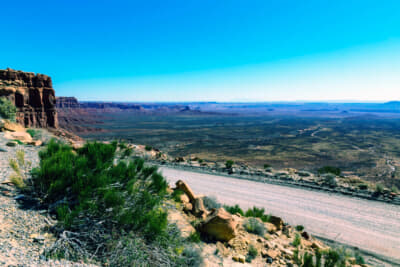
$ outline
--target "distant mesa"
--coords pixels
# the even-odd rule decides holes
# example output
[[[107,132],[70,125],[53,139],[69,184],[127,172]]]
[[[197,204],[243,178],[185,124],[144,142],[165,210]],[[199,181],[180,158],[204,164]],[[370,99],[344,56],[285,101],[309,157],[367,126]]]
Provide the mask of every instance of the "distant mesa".
[[[16,118],[17,122],[27,127],[57,128],[58,126],[57,114],[55,96],[55,92],[52,86],[52,81],[50,77],[46,75],[20,71],[19,71],[8,68],[5,70],[0,70],[0,97],[5,97],[14,103],[17,108],[17,114]]]
[[[60,111],[69,112],[77,110],[92,112],[98,110],[110,112],[126,111],[130,111],[144,113],[176,113],[187,112],[194,111],[187,105],[178,104],[170,103],[142,103],[120,102],[89,101],[84,101],[80,102],[74,97],[56,97],[56,103],[57,109]]]
[[[72,108],[80,108],[80,105],[77,99],[78,98],[72,97],[57,97],[56,100],[56,105],[57,109]]]

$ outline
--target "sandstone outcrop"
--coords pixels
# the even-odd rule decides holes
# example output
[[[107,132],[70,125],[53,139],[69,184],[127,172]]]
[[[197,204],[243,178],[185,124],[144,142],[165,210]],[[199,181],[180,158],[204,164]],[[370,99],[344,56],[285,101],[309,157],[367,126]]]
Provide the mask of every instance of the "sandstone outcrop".
[[[14,103],[17,108],[16,121],[26,127],[57,128],[58,124],[55,102],[55,92],[52,86],[52,81],[50,77],[46,75],[27,72],[17,71],[9,68],[5,70],[0,70],[0,97],[5,97]]]
[[[209,214],[207,218],[203,221],[199,227],[200,232],[215,240],[221,241],[225,242],[230,240],[236,236],[236,231],[237,223],[234,219],[233,216],[222,208],[216,209],[218,210],[213,210],[211,214]]]
[[[196,196],[189,186],[184,182],[184,181],[180,180],[176,182],[176,189],[178,189],[182,190],[189,200],[190,205],[191,203],[191,209],[192,207],[191,213],[197,217],[202,217],[204,220],[208,214],[208,212],[204,205],[202,196]]]

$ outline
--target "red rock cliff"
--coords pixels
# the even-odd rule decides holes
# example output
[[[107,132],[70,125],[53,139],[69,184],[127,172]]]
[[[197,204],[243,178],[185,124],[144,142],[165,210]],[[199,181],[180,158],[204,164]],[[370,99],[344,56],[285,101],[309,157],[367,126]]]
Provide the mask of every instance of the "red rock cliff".
[[[52,86],[52,81],[49,76],[41,74],[36,74],[29,72],[16,71],[9,68],[5,70],[0,70],[0,97],[5,97],[11,101],[14,102],[17,108],[17,121],[26,127],[57,128],[58,125],[57,114],[55,103],[55,92]]]

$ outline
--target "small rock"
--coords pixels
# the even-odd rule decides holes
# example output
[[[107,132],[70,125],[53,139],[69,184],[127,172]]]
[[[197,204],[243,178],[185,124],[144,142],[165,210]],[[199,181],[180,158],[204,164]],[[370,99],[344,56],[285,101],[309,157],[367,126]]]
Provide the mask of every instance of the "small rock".
[[[33,234],[30,236],[33,240],[33,241],[38,243],[43,244],[45,240],[45,237],[41,235],[37,234]]]
[[[13,147],[17,146],[19,144],[15,141],[10,141],[6,143],[6,146]]]
[[[307,240],[311,239],[310,238],[310,234],[309,236],[308,232],[305,231],[301,233],[301,236]]]
[[[245,263],[245,256],[241,255],[235,255],[231,258],[235,261],[238,262]]]
[[[270,249],[268,249],[265,254],[266,257],[267,255],[267,259],[269,257],[273,259],[275,259],[279,256],[280,252],[276,250]]]
[[[25,198],[25,195],[21,195],[23,194],[19,195],[18,195],[14,197],[14,200],[21,200]]]
[[[218,243],[217,241],[216,246],[218,250],[221,255],[221,256],[225,257],[229,255],[229,250],[225,247],[223,243],[219,242]]]

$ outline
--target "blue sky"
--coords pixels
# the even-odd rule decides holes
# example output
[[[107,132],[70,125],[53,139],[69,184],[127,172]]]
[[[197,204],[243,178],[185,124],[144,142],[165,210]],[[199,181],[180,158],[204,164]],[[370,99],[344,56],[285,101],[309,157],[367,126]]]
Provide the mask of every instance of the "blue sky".
[[[383,101],[400,99],[400,1],[338,1],[263,0],[259,1],[211,0],[153,1],[124,1],[55,0],[49,1],[5,1],[2,5],[2,24],[0,48],[0,68],[11,68],[48,74],[52,76],[57,96],[75,96],[82,100],[149,101],[250,101],[339,100]]]

